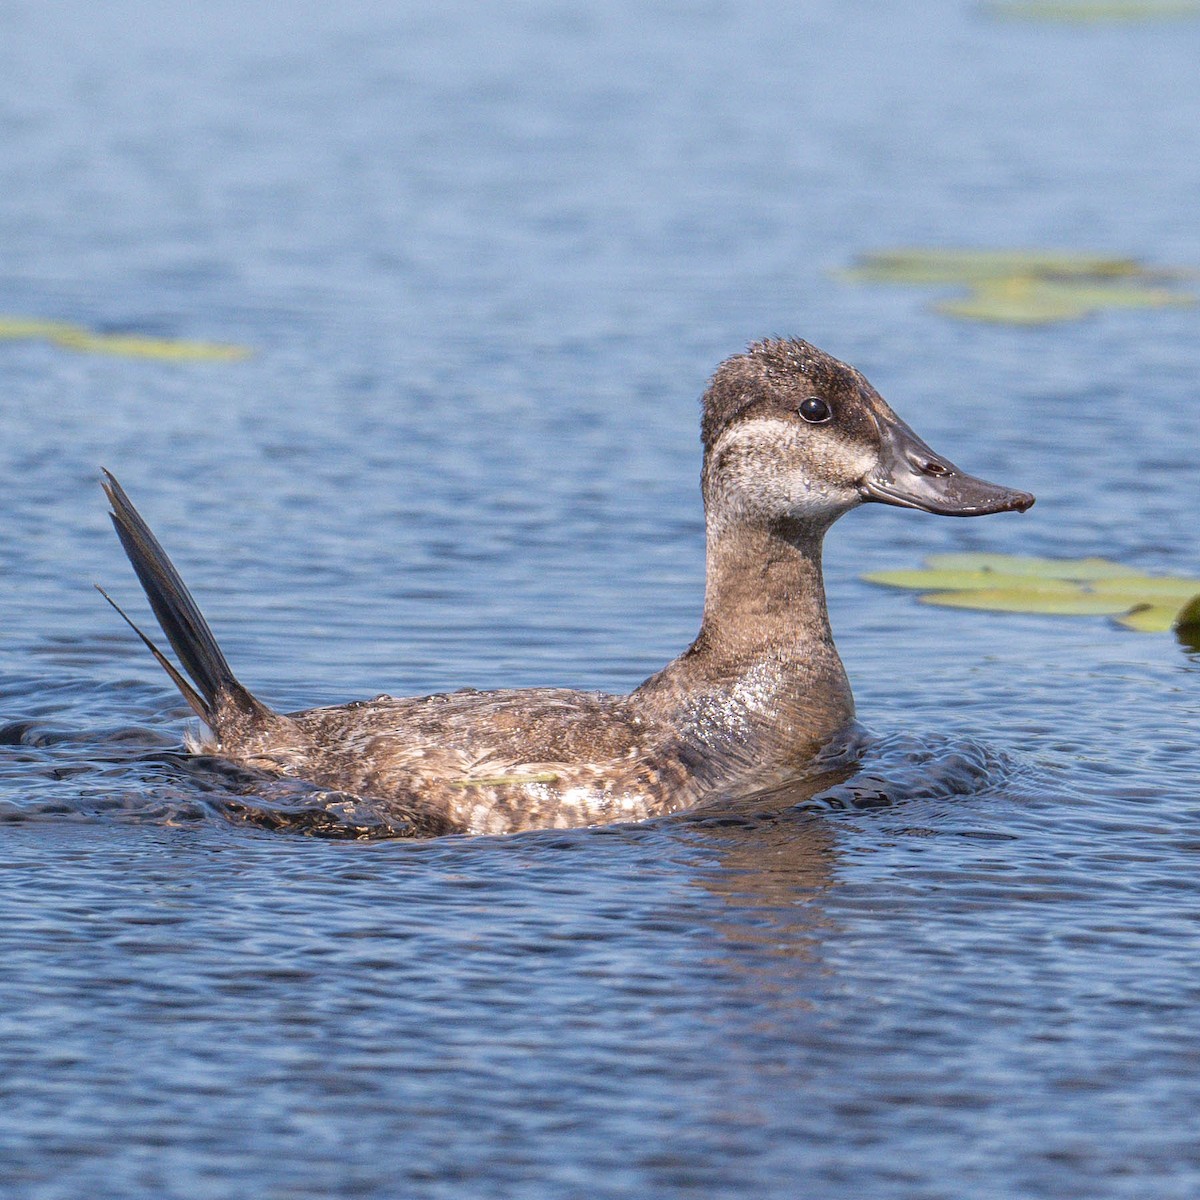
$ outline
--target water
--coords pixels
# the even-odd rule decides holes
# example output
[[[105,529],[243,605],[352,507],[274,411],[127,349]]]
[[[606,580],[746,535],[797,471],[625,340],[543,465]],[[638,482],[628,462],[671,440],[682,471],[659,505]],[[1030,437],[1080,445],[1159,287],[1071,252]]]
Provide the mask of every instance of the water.
[[[1196,268],[1200,25],[1181,23],[1085,28],[992,23],[968,3],[571,5],[209,4],[194,12],[125,0],[6,8],[0,14],[0,309],[117,330],[248,344],[246,364],[157,363],[0,342],[0,524],[0,1192],[23,1199],[177,1197],[1193,1197],[1200,1188],[1198,659],[1172,641],[1076,620],[931,610],[857,578],[947,550],[1108,555],[1156,572],[1200,572],[1196,310],[1116,312],[1038,332],[953,324],[912,291],[849,287],[831,274],[861,252],[895,244],[1062,245]],[[1029,515],[958,523],[872,507],[832,532],[827,565],[834,625],[873,742],[858,772],[795,810],[496,840],[350,841],[274,832],[224,814],[239,781],[181,755],[186,708],[90,585],[99,580],[144,613],[97,488],[101,464],[118,474],[173,552],[245,682],[279,707],[460,686],[556,684],[628,690],[686,644],[698,623],[702,562],[696,399],[712,366],[756,335],[799,333],[860,366],[929,443],[970,470],[1038,493]]]

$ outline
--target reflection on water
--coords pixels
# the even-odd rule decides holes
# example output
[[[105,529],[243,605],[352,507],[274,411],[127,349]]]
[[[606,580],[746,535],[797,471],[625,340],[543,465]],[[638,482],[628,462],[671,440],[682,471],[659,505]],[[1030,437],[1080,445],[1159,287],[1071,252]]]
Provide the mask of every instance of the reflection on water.
[[[1113,558],[1149,575],[1195,575],[1200,356],[1194,312],[1113,310],[1036,332],[950,322],[905,290],[846,287],[835,271],[881,245],[1056,246],[1194,267],[1199,25],[1074,29],[983,20],[973,4],[616,6],[340,5],[158,7],[124,1],[0,9],[0,311],[173,342],[255,347],[245,362],[189,362],[75,353],[42,340],[0,340],[0,1099],[0,1193],[40,1200],[230,1196],[873,1197],[1191,1198],[1199,1191],[1196,971],[1197,657],[1168,639],[1046,617],[937,611],[871,589],[859,576],[947,551]],[[900,511],[851,513],[828,540],[829,607],[869,737],[801,784],[648,825],[413,843],[358,802],[246,776],[182,752],[187,709],[90,586],[129,579],[97,486],[104,465],[144,496],[241,679],[278,708],[470,686],[633,687],[689,643],[700,611],[702,541],[695,400],[717,360],[765,333],[799,334],[858,364],[924,435],[973,472],[1027,486],[1040,503],[1021,523],[947,522]]]
[[[835,885],[836,841],[834,830],[817,820],[786,813],[770,818],[710,821],[690,827],[686,836],[701,838],[705,853],[695,884],[722,901],[722,912],[712,926],[711,961],[729,973],[760,1029],[782,1030],[790,1024],[796,1009],[812,1010],[822,990],[812,982],[820,974],[822,938],[835,933],[835,925],[823,903],[825,893]]]

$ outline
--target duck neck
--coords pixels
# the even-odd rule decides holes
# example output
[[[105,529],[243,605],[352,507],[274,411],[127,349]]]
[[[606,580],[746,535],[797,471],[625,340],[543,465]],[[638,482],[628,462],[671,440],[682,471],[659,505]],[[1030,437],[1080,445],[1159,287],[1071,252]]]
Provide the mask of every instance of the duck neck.
[[[822,570],[823,531],[815,533],[789,525],[747,525],[734,530],[708,531],[705,602],[701,631],[694,646],[697,652],[718,662],[751,661],[759,658],[808,660],[827,651],[836,659],[827,609]]]
[[[823,529],[815,531],[790,523],[728,525],[709,521],[705,604],[701,631],[690,648],[639,690],[669,710],[687,733],[709,747],[741,739],[762,764],[808,755],[853,720],[854,707],[848,679],[835,647],[828,618],[822,571]]]

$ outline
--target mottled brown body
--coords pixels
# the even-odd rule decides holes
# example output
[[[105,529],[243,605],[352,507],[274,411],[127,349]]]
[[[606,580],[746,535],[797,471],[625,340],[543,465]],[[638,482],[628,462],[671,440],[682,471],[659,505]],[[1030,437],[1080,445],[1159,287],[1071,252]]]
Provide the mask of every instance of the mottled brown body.
[[[394,813],[425,835],[453,832],[496,833],[636,820],[670,812],[694,802],[696,779],[685,763],[691,757],[670,728],[644,716],[630,698],[554,688],[482,692],[465,691],[414,698],[381,697],[348,705],[310,710],[278,719],[271,729],[237,729],[204,748],[252,767],[300,778],[323,787],[389,801]]]
[[[694,807],[707,799],[775,785],[804,771],[819,749],[853,721],[854,700],[830,630],[821,571],[823,535],[836,518],[869,498],[958,516],[1028,507],[1033,498],[964,475],[915,438],[859,373],[801,341],[769,341],[721,364],[704,398],[702,481],[707,527],[706,597],[701,631],[689,649],[627,696],[557,689],[466,691],[402,700],[388,696],[286,715],[273,712],[238,684],[174,567],[114,479],[106,483],[118,532],[159,619],[194,686],[154,651],[213,734],[201,748],[248,767],[383,802],[418,835],[494,833],[639,820]]]

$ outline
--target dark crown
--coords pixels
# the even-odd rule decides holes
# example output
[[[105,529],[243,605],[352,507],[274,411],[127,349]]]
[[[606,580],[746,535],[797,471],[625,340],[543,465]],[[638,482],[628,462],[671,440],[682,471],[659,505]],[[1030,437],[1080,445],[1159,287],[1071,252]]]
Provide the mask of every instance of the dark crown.
[[[710,450],[723,430],[753,403],[776,396],[783,398],[803,382],[815,392],[837,393],[849,387],[857,388],[863,380],[857,371],[801,339],[768,338],[752,343],[745,352],[728,358],[718,366],[702,399],[703,408],[701,434],[706,451]]]

